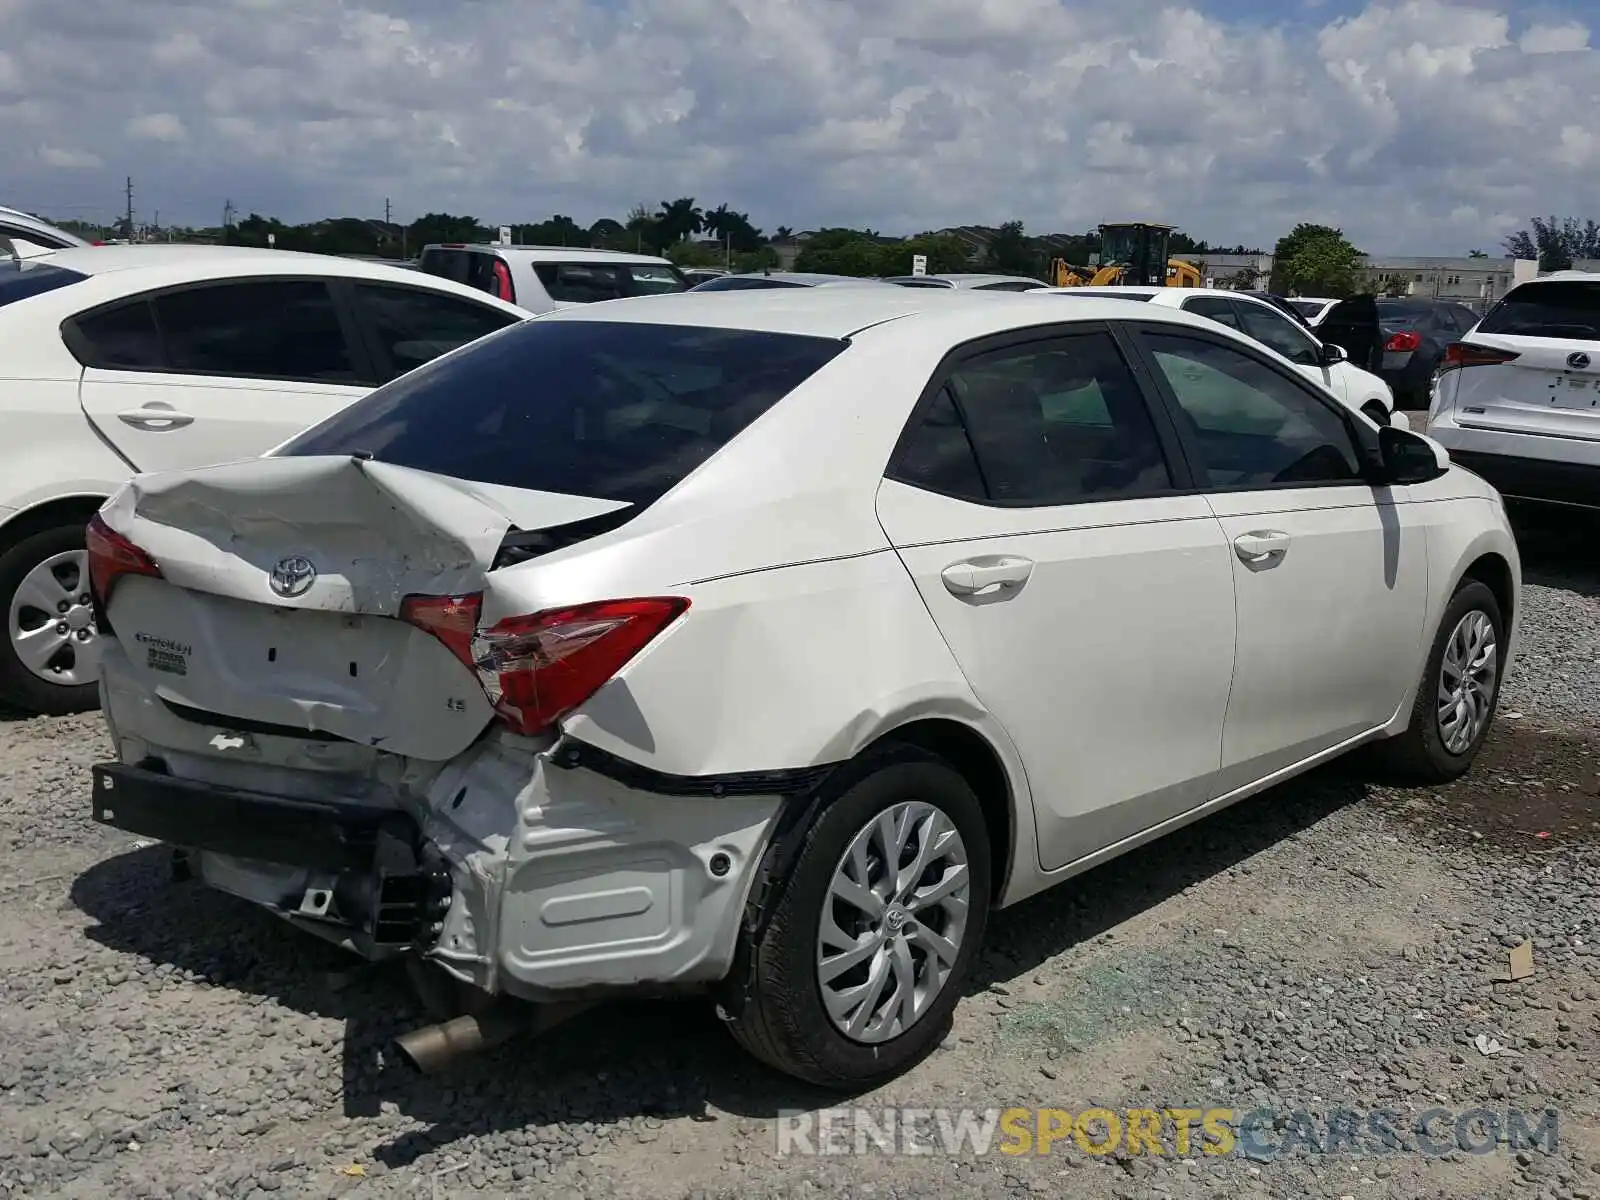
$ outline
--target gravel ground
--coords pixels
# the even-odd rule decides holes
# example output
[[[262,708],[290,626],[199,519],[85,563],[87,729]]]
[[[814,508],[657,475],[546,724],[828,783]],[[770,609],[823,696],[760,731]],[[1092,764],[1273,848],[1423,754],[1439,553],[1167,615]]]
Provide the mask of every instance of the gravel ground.
[[[1048,1155],[778,1156],[777,1114],[834,1102],[750,1064],[700,1003],[612,1006],[433,1081],[410,1077],[383,1061],[388,1037],[424,1020],[395,969],[362,967],[239,902],[170,880],[163,851],[88,822],[88,766],[107,752],[98,717],[0,722],[0,1197],[536,1196],[577,1197],[915,1196],[1220,1197],[1600,1197],[1600,754],[1595,666],[1600,657],[1600,577],[1560,563],[1573,538],[1547,525],[1529,529],[1523,656],[1484,758],[1464,782],[1438,789],[1397,789],[1373,782],[1360,763],[1342,764],[1228,811],[997,917],[980,972],[944,1048],[909,1076],[857,1102],[875,1112],[886,1106],[1269,1107],[1283,1116],[1262,1142],[1278,1145],[1303,1110],[1319,1143],[1331,1110],[1393,1109],[1404,1124],[1426,1108],[1559,1111],[1555,1152],[1489,1143],[1490,1153],[1285,1153],[1093,1156],[1063,1141]],[[1498,983],[1510,945],[1533,940],[1534,975]],[[1484,1055],[1473,1043],[1483,1033],[1513,1053]]]

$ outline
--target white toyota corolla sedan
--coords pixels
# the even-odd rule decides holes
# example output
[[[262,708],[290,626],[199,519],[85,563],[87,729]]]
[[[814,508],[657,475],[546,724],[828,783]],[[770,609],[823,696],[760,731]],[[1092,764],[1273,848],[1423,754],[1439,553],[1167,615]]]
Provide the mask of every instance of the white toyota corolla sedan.
[[[1201,317],[1147,304],[890,288],[664,296],[568,310],[509,328],[406,374],[262,459],[137,478],[106,503],[88,531],[92,581],[108,645],[100,689],[119,761],[94,768],[93,811],[100,822],[171,843],[196,876],[370,956],[413,955],[457,980],[473,1014],[400,1039],[423,1070],[516,1031],[536,1003],[686,989],[710,991],[737,1039],[768,1064],[824,1085],[855,1089],[904,1071],[943,1037],[992,912],[1367,742],[1420,780],[1444,781],[1468,769],[1488,730],[1517,629],[1521,564],[1497,493],[1419,434],[1371,424],[1256,343]]]

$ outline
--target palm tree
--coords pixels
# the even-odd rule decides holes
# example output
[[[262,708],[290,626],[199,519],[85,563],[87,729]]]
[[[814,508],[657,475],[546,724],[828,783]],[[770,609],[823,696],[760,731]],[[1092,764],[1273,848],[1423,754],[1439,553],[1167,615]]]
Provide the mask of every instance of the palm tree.
[[[662,201],[655,220],[663,241],[668,244],[684,240],[705,228],[704,214],[696,205],[694,197],[687,197],[669,201]]]

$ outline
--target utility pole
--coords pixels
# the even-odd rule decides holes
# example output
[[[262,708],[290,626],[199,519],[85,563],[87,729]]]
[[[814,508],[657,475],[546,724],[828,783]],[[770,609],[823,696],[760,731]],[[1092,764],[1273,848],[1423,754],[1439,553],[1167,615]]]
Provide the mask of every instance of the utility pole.
[[[134,241],[134,216],[133,197],[134,191],[131,176],[127,176],[126,181],[126,233],[127,239],[130,243]]]
[[[223,238],[226,240],[227,232],[232,224],[232,220],[235,209],[231,199],[226,199],[224,205],[222,223]]]

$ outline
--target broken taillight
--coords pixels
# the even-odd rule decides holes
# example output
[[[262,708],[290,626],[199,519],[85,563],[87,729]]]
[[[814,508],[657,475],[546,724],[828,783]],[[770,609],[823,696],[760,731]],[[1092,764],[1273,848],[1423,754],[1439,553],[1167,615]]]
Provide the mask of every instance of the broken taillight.
[[[472,644],[481,611],[482,599],[481,592],[457,596],[409,595],[402,600],[399,616],[401,620],[413,625],[436,638],[469,667],[473,667]]]
[[[160,568],[150,556],[126,537],[111,529],[97,512],[91,519],[86,530],[85,537],[91,590],[102,606],[107,602],[115,582],[124,575],[137,575],[156,578],[163,577]]]
[[[481,594],[454,597],[408,596],[401,605],[401,618],[435,636],[474,672],[500,719],[515,732],[526,735],[540,733],[585,702],[690,606],[688,598],[656,597],[602,601],[507,618],[486,629],[476,629],[481,610]]]

